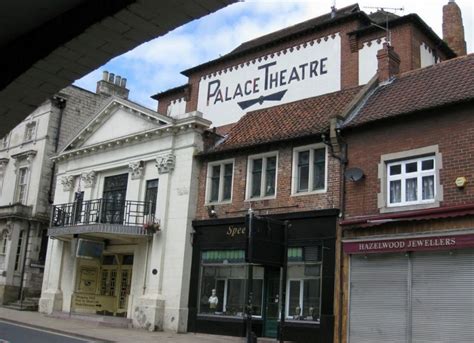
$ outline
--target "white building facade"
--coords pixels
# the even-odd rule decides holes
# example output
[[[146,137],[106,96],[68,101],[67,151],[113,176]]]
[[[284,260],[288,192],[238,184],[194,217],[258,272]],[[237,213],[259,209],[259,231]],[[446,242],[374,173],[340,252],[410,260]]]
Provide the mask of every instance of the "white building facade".
[[[202,133],[211,125],[198,111],[171,117],[162,115],[126,100],[113,96],[97,114],[54,159],[58,167],[55,197],[49,231],[49,241],[42,292],[39,307],[42,313],[60,312],[105,315],[127,318],[134,326],[151,330],[169,330],[185,333],[187,327],[189,283],[191,260],[192,222],[196,206],[198,179],[195,154],[203,149]]]

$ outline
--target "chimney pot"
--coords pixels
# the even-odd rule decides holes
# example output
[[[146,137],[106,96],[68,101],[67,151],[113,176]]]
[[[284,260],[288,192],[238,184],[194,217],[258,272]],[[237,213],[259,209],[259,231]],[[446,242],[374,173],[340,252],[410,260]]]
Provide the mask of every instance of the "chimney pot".
[[[378,68],[377,73],[378,71],[378,76],[379,82],[383,82],[388,80],[399,73],[400,59],[398,55],[394,50],[394,48],[387,43],[384,43],[382,49],[377,52]]]
[[[115,84],[119,86],[120,86],[121,82],[121,76],[117,75],[115,80]]]
[[[454,0],[450,0],[447,4],[443,6],[443,39],[455,53],[459,56],[466,55],[466,46],[464,30],[461,11],[459,7]]]
[[[114,73],[110,73],[109,76],[109,80],[107,80],[111,83],[114,83],[115,75]]]
[[[103,78],[101,78],[105,81],[109,80],[108,79],[109,74],[108,71],[103,71]]]
[[[122,78],[121,82],[121,86],[122,88],[126,88],[127,79],[126,78]]]

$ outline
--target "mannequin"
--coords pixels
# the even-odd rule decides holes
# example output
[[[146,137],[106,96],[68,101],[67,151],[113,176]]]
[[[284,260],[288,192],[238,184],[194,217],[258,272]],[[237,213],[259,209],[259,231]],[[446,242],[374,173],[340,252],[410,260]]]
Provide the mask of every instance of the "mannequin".
[[[210,296],[208,301],[210,309],[216,309],[219,301],[217,296],[216,295],[216,290],[214,289],[212,289],[211,296]]]

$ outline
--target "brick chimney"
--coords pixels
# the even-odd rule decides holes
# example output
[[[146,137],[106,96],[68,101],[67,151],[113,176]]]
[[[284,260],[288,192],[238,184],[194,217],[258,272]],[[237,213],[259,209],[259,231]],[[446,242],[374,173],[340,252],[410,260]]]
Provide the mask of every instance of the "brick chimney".
[[[106,96],[116,96],[121,98],[128,99],[129,91],[126,86],[127,79],[109,72],[107,71],[103,71],[103,76],[102,80],[98,81],[97,84],[96,93]]]
[[[394,50],[394,48],[387,43],[384,43],[382,49],[377,52],[378,68],[377,70],[379,82],[383,82],[388,80],[392,77],[398,74],[399,72],[400,59],[398,55]]]
[[[448,4],[443,6],[443,22],[442,26],[443,30],[443,39],[455,53],[459,56],[466,55],[466,45],[464,33],[464,29],[462,19],[461,11],[459,7],[454,0],[449,0]]]

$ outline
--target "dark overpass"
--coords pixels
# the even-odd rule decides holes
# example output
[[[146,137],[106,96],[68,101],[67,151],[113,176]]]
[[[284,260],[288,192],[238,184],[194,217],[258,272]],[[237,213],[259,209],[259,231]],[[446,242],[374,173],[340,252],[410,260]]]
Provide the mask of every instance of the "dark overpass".
[[[162,35],[186,23],[215,11],[238,0],[33,0],[1,0],[0,8],[0,137],[7,133],[40,104],[55,93],[113,58],[126,52],[147,41]]]

